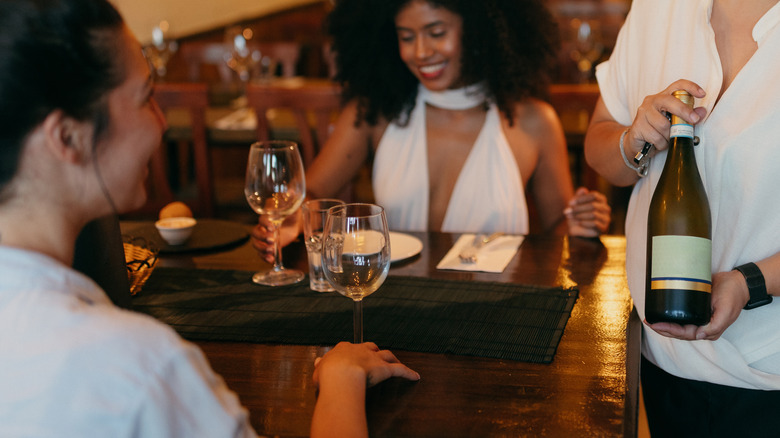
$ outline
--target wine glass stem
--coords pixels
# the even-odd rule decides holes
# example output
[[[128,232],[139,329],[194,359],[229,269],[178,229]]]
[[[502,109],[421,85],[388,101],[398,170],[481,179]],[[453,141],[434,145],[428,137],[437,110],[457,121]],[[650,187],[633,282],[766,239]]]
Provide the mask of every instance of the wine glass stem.
[[[362,300],[354,300],[353,325],[354,332],[353,337],[353,344],[359,344],[363,342],[363,328],[362,305]]]
[[[281,247],[279,243],[280,235],[280,230],[282,225],[282,221],[272,220],[272,222],[274,229],[274,262],[273,271],[280,271],[284,269],[282,263],[282,254]]]

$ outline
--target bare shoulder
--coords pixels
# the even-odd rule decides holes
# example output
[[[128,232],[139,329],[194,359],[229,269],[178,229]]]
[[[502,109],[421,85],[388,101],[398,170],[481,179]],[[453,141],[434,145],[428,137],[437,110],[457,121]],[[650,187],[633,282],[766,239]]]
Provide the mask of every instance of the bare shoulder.
[[[358,103],[357,100],[352,100],[345,105],[342,109],[337,120],[333,136],[343,139],[343,136],[362,138],[367,140],[375,150],[388,124],[386,120],[382,118],[375,124],[370,124],[359,117]]]
[[[551,131],[560,129],[560,121],[556,112],[550,104],[544,101],[534,98],[529,98],[516,104],[514,108],[514,124],[520,129],[532,136],[543,136]]]
[[[510,144],[517,143],[513,140],[522,139],[524,143],[529,143],[538,147],[553,142],[565,141],[560,120],[555,110],[549,103],[533,98],[529,98],[515,104],[514,108],[513,121],[511,126],[506,118],[502,116],[502,125]]]

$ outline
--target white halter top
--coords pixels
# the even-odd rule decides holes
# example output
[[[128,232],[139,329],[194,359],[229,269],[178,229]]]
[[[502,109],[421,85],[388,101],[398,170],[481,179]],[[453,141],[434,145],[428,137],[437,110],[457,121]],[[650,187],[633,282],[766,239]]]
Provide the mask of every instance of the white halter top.
[[[425,231],[428,227],[429,201],[429,182],[426,133],[426,104],[448,109],[459,110],[472,108],[485,102],[482,84],[462,89],[432,92],[421,86],[407,126],[400,126],[394,122],[389,124],[378,146],[374,160],[372,183],[376,202],[384,207],[391,230],[406,231]],[[452,193],[442,226],[442,232],[492,232],[499,231],[515,234],[528,234],[528,211],[520,172],[502,129],[499,111],[495,105],[490,104],[483,127],[462,168]]]

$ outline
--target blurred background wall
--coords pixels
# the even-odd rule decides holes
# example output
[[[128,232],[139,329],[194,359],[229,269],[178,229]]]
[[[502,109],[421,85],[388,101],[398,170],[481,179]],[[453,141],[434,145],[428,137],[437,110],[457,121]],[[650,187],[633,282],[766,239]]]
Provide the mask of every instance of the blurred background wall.
[[[327,43],[322,24],[334,0],[112,0],[122,13],[131,29],[142,44],[147,45],[152,41],[152,29],[164,20],[169,24],[168,36],[186,45],[192,42],[225,42],[226,31],[234,25],[254,30],[254,42],[292,41],[302,47],[296,74],[304,76],[327,77],[328,73],[322,58],[322,46]],[[553,81],[565,83],[591,82],[594,66],[608,57],[631,2],[630,0],[543,0],[558,20],[562,43],[557,70]],[[183,79],[180,54],[175,54],[171,62],[171,79]]]
[[[148,44],[151,40],[152,29],[162,20],[167,20],[170,24],[170,34],[175,38],[201,33],[232,24],[249,18],[260,17],[303,5],[320,2],[323,0],[111,0],[120,11],[131,29],[143,44]]]

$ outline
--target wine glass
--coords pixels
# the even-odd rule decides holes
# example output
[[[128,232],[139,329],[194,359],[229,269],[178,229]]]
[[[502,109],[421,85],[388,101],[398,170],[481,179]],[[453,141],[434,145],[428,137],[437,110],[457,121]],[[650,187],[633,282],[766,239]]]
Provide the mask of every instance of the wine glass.
[[[580,82],[588,82],[592,79],[594,63],[598,61],[604,52],[605,48],[602,42],[600,26],[598,22],[599,21],[575,18],[570,21],[572,48],[570,53],[572,60],[575,62],[580,75]]]
[[[352,299],[354,303],[354,333],[353,342],[357,344],[363,342],[362,317],[362,300],[377,290],[383,283],[388,274],[390,263],[390,247],[388,227],[384,210],[381,206],[370,204],[347,204],[330,208],[322,237],[322,264],[326,279],[339,293]]]
[[[279,245],[279,230],[284,219],[296,211],[304,201],[306,188],[303,163],[297,144],[291,141],[274,140],[270,141],[257,142],[251,145],[248,159],[244,192],[248,203],[257,214],[268,215],[274,229],[274,265],[271,271],[255,273],[252,278],[255,283],[273,286],[293,284],[301,281],[304,277],[304,273],[298,270],[285,269],[282,264],[281,251]]]
[[[249,28],[231,27],[226,32],[225,39],[230,48],[230,52],[225,54],[225,61],[228,67],[237,74],[241,87],[240,91],[241,95],[239,99],[246,99],[246,93],[247,85],[251,79],[253,71],[261,59],[260,52],[251,48],[250,43],[253,37],[253,31]]]
[[[157,79],[163,79],[167,73],[167,63],[173,55],[178,49],[178,43],[170,38],[168,34],[170,26],[168,22],[164,20],[152,29],[152,43],[144,48],[143,52],[147,60],[155,73]]]

